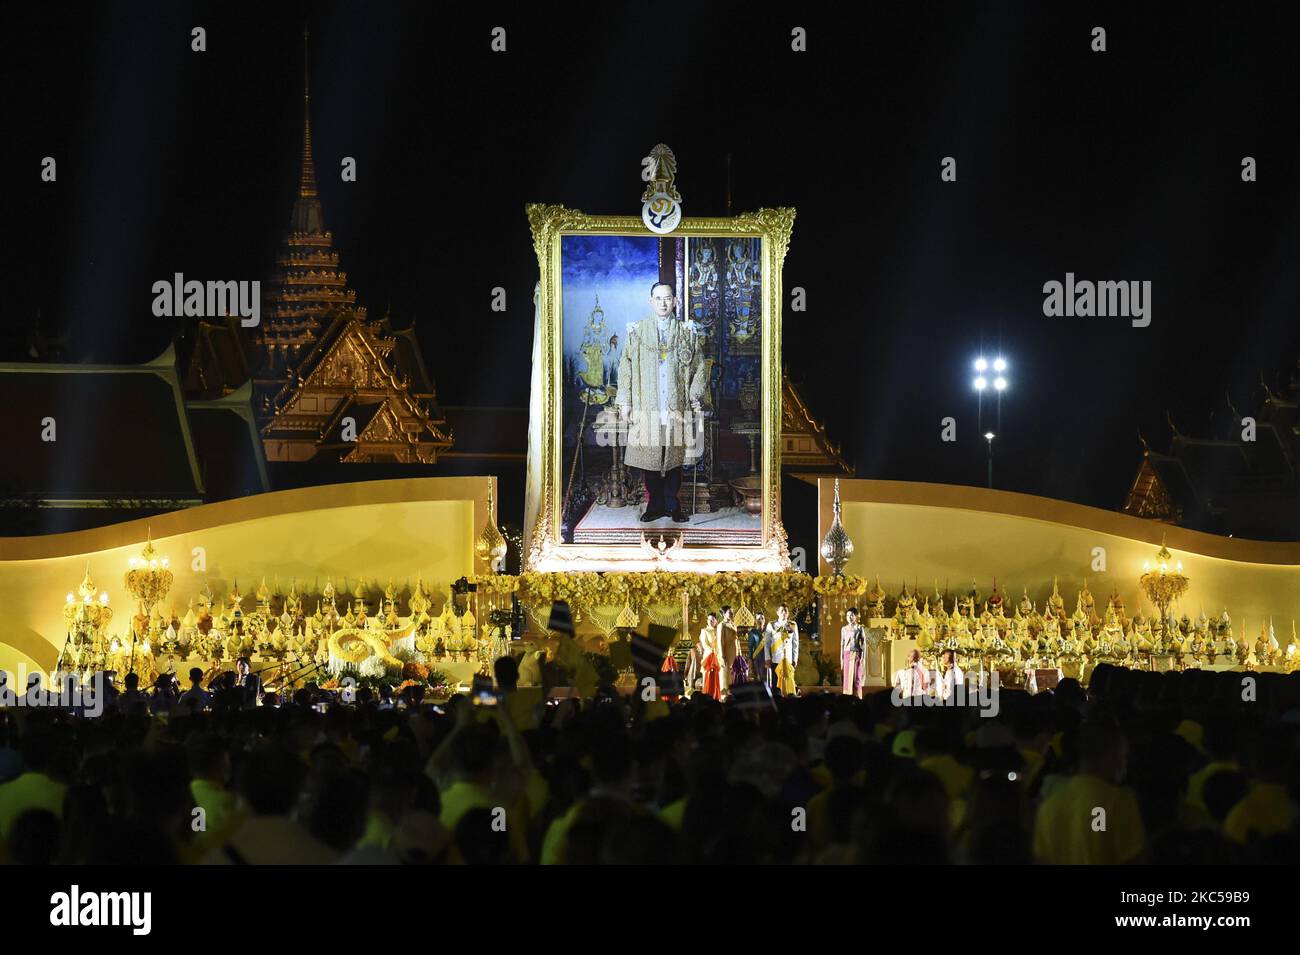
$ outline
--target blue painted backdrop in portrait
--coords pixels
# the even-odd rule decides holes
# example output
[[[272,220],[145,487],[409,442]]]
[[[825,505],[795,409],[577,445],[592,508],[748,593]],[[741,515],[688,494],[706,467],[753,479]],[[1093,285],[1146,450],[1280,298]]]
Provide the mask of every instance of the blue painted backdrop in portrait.
[[[626,335],[626,326],[651,314],[649,302],[651,284],[659,277],[658,239],[654,237],[574,235],[561,238],[562,320],[564,355],[568,357],[576,354],[582,343],[585,326],[598,297],[605,314],[606,338],[617,334],[621,351]]]

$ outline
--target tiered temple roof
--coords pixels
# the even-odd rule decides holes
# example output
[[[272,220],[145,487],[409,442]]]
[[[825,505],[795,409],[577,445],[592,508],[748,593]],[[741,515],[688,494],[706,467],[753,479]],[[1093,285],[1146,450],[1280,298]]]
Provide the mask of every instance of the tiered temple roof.
[[[304,74],[302,151],[299,182],[290,227],[268,286],[260,326],[243,333],[235,319],[201,323],[191,342],[185,384],[192,395],[213,398],[228,394],[251,376],[253,408],[269,462],[335,461],[377,463],[432,463],[452,445],[452,435],[438,408],[433,384],[426,368],[412,326],[396,329],[390,317],[372,321],[349,285],[331,234],[325,228],[314,163],[309,85]]]
[[[817,477],[829,474],[853,475],[856,470],[843,459],[840,446],[830,440],[824,424],[815,418],[801,394],[787,373],[782,374],[782,410],[781,459],[784,472],[816,484]]]
[[[1170,419],[1172,435],[1167,452],[1156,451],[1143,438],[1144,456],[1121,511],[1129,514],[1217,533],[1264,540],[1300,540],[1300,360],[1287,385],[1276,391],[1261,381],[1264,397],[1254,415],[1254,440],[1242,440],[1244,418],[1228,400],[1228,427],[1223,433],[1199,438],[1183,434]]]

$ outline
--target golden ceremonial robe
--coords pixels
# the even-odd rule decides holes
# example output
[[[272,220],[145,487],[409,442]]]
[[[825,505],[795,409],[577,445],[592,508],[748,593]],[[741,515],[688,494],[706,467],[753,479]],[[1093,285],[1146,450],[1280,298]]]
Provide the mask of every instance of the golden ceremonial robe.
[[[667,321],[661,335],[657,318],[650,317],[628,326],[627,339],[620,359],[615,403],[628,420],[627,446],[623,460],[627,466],[662,473],[684,464],[688,446],[695,450],[691,457],[698,457],[702,442],[700,416],[692,409],[692,402],[701,402],[705,393],[704,357],[699,339],[683,322],[673,319]]]

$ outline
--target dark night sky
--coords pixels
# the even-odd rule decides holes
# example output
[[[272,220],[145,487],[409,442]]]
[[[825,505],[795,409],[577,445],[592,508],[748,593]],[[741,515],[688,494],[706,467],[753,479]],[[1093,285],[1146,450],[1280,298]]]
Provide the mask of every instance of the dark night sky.
[[[301,22],[310,22],[314,135],[325,215],[362,303],[416,322],[444,404],[526,404],[535,264],[523,208],[527,201],[557,202],[592,213],[639,213],[639,159],[660,140],[675,149],[687,215],[724,214],[725,154],[731,152],[734,211],[784,204],[799,209],[784,282],[807,289],[808,312],[786,314],[784,361],[861,476],[981,484],[985,475],[968,362],[999,343],[1013,365],[999,442],[998,486],[1111,508],[1120,503],[1140,457],[1138,429],[1163,446],[1167,408],[1184,431],[1201,432],[1228,390],[1242,411],[1257,401],[1259,373],[1284,374],[1300,354],[1300,139],[1296,132],[1297,61],[1286,4],[1241,4],[1222,9],[1038,4],[870,4],[868,18],[841,22],[802,3],[777,16],[751,4],[548,6],[543,17],[490,10],[474,21],[436,4],[41,4],[6,11],[4,211],[13,247],[6,258],[4,358],[15,358],[39,308],[48,326],[70,329],[78,353],[102,362],[142,361],[159,353],[178,327],[150,314],[151,282],[180,271],[193,278],[266,279],[290,217],[301,134]],[[1042,315],[1042,284],[1072,271],[1082,278],[1153,282],[1153,324],[1141,330],[1120,319],[1048,319]],[[789,52],[792,25],[809,29],[809,53]],[[938,440],[942,416],[958,417],[959,444]],[[357,157],[359,182],[339,182],[339,157]],[[57,184],[39,182],[43,155],[59,159]],[[1107,27],[1109,53],[1089,51],[1092,26]],[[1259,182],[1239,181],[1243,155],[1259,160]],[[494,25],[508,28],[508,53],[489,52]],[[191,53],[189,29],[208,29],[208,53]],[[939,162],[955,155],[960,181],[941,183]],[[489,311],[492,287],[508,289],[509,312]]]

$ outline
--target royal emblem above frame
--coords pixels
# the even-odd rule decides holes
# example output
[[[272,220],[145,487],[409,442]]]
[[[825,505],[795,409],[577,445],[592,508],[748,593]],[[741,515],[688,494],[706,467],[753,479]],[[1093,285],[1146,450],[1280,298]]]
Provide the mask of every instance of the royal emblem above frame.
[[[785,571],[791,568],[780,506],[782,268],[796,214],[792,208],[765,209],[729,218],[684,218],[667,234],[655,234],[636,216],[595,217],[556,205],[528,205],[527,212],[539,265],[528,480],[528,538],[524,546],[526,571],[603,570]]]

